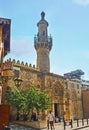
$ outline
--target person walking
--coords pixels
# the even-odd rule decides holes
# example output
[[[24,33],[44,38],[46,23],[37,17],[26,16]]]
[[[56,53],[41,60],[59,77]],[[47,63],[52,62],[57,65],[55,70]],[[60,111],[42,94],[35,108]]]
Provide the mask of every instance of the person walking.
[[[52,111],[49,111],[48,117],[48,121],[50,125],[51,129],[51,130],[56,129],[54,127],[55,119],[53,114]],[[49,129],[49,128],[48,127],[48,129]]]

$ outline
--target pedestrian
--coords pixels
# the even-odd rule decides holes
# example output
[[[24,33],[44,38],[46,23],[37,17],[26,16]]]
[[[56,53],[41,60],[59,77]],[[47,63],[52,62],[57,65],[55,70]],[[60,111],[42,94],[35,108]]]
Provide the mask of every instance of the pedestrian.
[[[48,121],[50,125],[51,129],[51,130],[54,129],[55,129],[54,126],[55,120],[54,113],[53,115],[52,111],[49,111],[48,117]]]

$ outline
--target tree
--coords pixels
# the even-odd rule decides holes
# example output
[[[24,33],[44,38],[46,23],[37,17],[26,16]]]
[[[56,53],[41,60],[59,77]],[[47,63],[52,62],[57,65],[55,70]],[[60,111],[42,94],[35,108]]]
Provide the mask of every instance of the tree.
[[[31,109],[29,110],[33,111],[38,101],[38,94],[37,90],[33,85],[32,87],[26,90],[25,90],[24,94],[25,92],[25,97],[27,100],[27,106],[28,108],[26,109]]]
[[[51,100],[51,96],[50,96],[45,92],[47,91],[41,91],[40,93],[39,91],[38,98],[38,106],[36,108],[37,110],[41,110],[42,112],[42,120],[46,119],[45,118],[45,110],[46,110],[50,107],[52,103]]]
[[[42,91],[38,93],[38,103],[35,105],[37,105],[36,108],[42,110],[46,110],[50,107],[51,103],[51,97],[44,91]]]
[[[19,115],[22,110],[23,113],[23,118],[26,119],[29,114],[30,110],[32,113],[35,108],[38,112],[39,111],[41,110],[43,113],[43,111],[48,109],[50,107],[51,103],[51,97],[44,91],[39,91],[33,86],[31,87],[30,88],[26,90],[21,92],[17,91],[14,92],[10,90],[6,92],[6,96],[5,94],[6,99],[11,105],[17,109],[17,119],[19,119]]]
[[[8,102],[14,107],[17,109],[17,115],[16,120],[19,120],[19,114],[20,110],[22,110],[26,109],[26,99],[24,95],[22,95],[24,94],[17,91],[14,92],[10,90],[6,92],[5,97]]]

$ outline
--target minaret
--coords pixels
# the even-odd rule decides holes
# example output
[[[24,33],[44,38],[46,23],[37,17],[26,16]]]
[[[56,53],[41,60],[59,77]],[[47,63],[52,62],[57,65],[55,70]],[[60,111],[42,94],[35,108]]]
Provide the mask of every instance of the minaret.
[[[34,46],[37,52],[37,68],[42,72],[50,72],[50,62],[49,53],[52,47],[52,37],[50,36],[49,38],[47,28],[48,27],[48,23],[45,19],[45,14],[43,11],[41,14],[41,20],[37,23],[38,29],[38,33],[34,38]]]

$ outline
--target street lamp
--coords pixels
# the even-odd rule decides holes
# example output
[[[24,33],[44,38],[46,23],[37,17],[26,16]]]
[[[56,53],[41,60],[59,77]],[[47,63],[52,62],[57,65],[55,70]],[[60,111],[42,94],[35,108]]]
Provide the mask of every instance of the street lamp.
[[[17,88],[19,88],[21,85],[23,81],[21,78],[15,78],[14,81]]]
[[[14,79],[15,85],[18,89],[19,88],[21,85],[23,81],[21,78],[18,77]],[[17,115],[16,120],[19,120],[19,111],[17,111]],[[20,89],[17,90],[19,90],[20,93]]]

